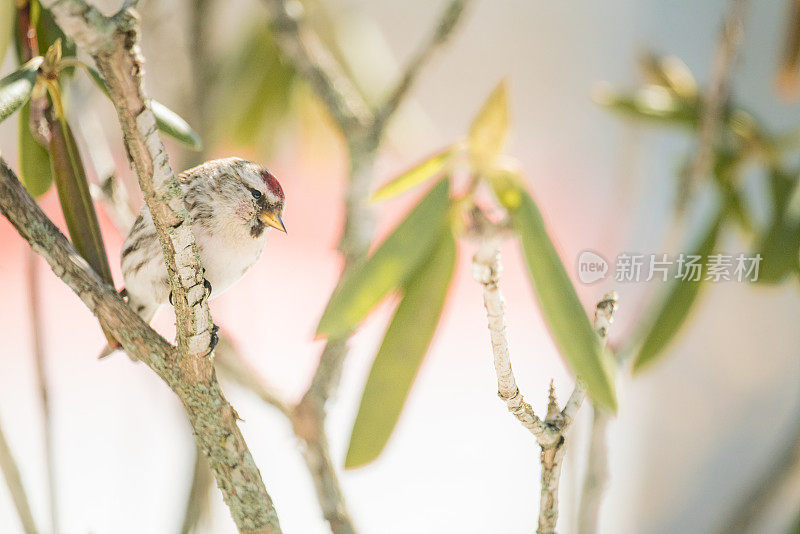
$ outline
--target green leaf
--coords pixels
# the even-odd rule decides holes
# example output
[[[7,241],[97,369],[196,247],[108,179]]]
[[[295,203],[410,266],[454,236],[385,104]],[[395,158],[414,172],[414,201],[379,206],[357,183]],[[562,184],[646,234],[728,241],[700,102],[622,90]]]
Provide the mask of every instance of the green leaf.
[[[659,85],[669,89],[679,96],[688,99],[694,99],[697,95],[697,84],[689,68],[681,59],[676,56],[661,56],[651,53],[647,53],[641,59],[641,63],[642,69],[649,83]]]
[[[509,114],[506,81],[502,80],[496,87],[487,99],[471,125],[468,137],[468,146],[472,159],[479,168],[485,168],[490,166],[503,149],[508,135],[509,127]]]
[[[619,92],[602,85],[595,89],[593,98],[596,103],[612,111],[620,113],[634,119],[647,120],[664,124],[692,128],[696,126],[699,120],[699,107],[695,102],[680,97],[664,87],[653,85],[646,86],[633,93],[625,93]]]
[[[445,229],[443,236],[431,255],[406,284],[403,298],[398,306],[370,371],[353,428],[345,461],[345,468],[360,467],[376,459],[384,448],[394,429],[412,385],[438,325],[456,262],[456,244],[451,232]]]
[[[714,251],[726,209],[723,207],[703,234],[700,242],[693,250],[692,255],[702,256],[698,263],[702,266],[698,281],[682,279],[674,280],[664,296],[656,302],[655,308],[644,315],[650,319],[643,321],[644,328],[634,338],[642,340],[633,364],[633,372],[637,373],[653,363],[676,337],[687,318],[703,286],[708,256]]]
[[[798,256],[800,252],[800,218],[789,201],[796,193],[795,189],[800,186],[796,173],[789,173],[780,169],[771,169],[769,180],[772,205],[772,217],[766,229],[758,239],[755,248],[756,252],[762,256],[757,283],[774,284],[781,282],[789,273],[798,269]]]
[[[23,106],[18,117],[18,130],[19,134],[18,141],[20,173],[21,180],[30,194],[35,198],[40,196],[49,190],[53,180],[51,171],[48,151],[35,140],[31,132],[29,124],[30,116],[30,101]]]
[[[431,190],[363,264],[355,268],[340,284],[334,292],[318,325],[317,334],[336,339],[350,333],[390,291],[399,288],[429,254],[444,226],[449,204],[449,181],[443,178]]]
[[[77,51],[76,46],[72,39],[66,36],[57,24],[50,10],[42,7],[39,1],[32,0],[31,5],[31,14],[36,27],[36,34],[39,50],[44,52],[60,39],[63,57],[75,57]],[[65,75],[71,75],[74,69],[71,67],[67,67],[59,71],[59,80]]]
[[[13,35],[15,16],[15,5],[13,0],[0,0],[0,64],[2,64],[8,49],[8,46],[12,39]]]
[[[420,163],[409,169],[380,188],[372,195],[371,201],[376,202],[386,200],[397,196],[416,186],[421,184],[435,177],[442,172],[450,161],[456,151],[456,147],[452,146],[429,157]]]
[[[157,126],[160,131],[174,138],[191,149],[197,151],[202,150],[202,141],[200,137],[182,117],[159,102],[151,99],[150,102],[150,108],[155,117]],[[110,94],[107,86],[102,76],[97,70],[85,65],[85,69],[99,89],[110,99]]]
[[[30,97],[37,78],[37,71],[43,60],[43,57],[36,57],[31,60],[4,78],[0,79],[0,122],[2,122],[26,103]]]
[[[616,399],[614,383],[614,365],[609,355],[601,345],[550,238],[547,233],[543,219],[534,201],[526,191],[520,191],[520,203],[518,208],[510,212],[515,228],[519,234],[531,280],[546,323],[557,347],[572,371],[586,382],[588,392],[594,403],[614,412],[616,411]]]
[[[113,281],[97,217],[90,194],[84,167],[71,130],[65,121],[57,120],[52,123],[50,147],[49,153],[52,172],[58,192],[60,202],[71,241],[77,250],[102,279],[113,285]]]
[[[158,129],[164,133],[174,138],[190,148],[197,151],[202,150],[202,142],[199,136],[183,118],[162,104],[152,99],[149,106],[155,116]]]

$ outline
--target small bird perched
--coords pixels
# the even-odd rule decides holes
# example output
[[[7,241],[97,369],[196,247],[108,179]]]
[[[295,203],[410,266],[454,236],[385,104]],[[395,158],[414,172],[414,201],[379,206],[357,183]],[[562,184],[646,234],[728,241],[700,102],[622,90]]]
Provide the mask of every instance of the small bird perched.
[[[178,178],[184,194],[186,206],[192,217],[192,227],[199,255],[205,270],[206,289],[216,297],[241,278],[260,256],[264,247],[267,227],[271,227],[286,232],[281,216],[285,200],[283,191],[277,179],[263,167],[253,162],[238,158],[226,158],[207,162],[181,173]],[[170,287],[160,245],[149,209],[144,205],[123,246],[121,264],[129,306],[148,323],[152,319],[160,305],[172,300]]]

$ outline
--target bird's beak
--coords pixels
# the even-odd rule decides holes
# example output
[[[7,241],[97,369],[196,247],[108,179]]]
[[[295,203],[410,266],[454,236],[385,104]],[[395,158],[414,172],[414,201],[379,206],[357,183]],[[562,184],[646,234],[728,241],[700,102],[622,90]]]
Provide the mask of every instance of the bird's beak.
[[[280,216],[267,212],[261,212],[259,215],[259,219],[264,223],[283,232],[287,232],[284,224]]]

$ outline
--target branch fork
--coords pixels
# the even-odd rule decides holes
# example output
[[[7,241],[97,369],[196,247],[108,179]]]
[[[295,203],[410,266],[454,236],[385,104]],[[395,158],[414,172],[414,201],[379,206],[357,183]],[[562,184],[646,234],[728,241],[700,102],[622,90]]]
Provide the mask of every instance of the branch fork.
[[[566,451],[566,433],[586,396],[586,389],[581,380],[577,380],[573,391],[563,409],[559,409],[552,381],[550,387],[547,411],[544,419],[539,418],[525,400],[517,385],[511,365],[505,315],[505,301],[499,287],[500,275],[502,271],[499,249],[499,240],[491,229],[487,229],[473,260],[473,277],[483,288],[484,305],[486,309],[498,386],[498,395],[521,424],[533,434],[541,449],[541,497],[537,534],[554,534],[558,515],[558,489],[562,462]],[[612,292],[605,295],[596,307],[594,326],[600,340],[604,343],[616,309],[617,295]]]

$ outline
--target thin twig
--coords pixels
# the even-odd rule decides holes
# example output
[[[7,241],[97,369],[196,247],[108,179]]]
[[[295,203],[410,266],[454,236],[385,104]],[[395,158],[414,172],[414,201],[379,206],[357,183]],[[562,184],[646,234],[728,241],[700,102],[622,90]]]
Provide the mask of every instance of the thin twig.
[[[790,527],[797,519],[797,511],[800,507],[800,424],[798,424],[783,451],[777,454],[774,462],[736,505],[717,533],[724,534],[743,534],[753,532],[764,532],[768,523],[771,532],[790,532]]]
[[[450,0],[438,20],[437,26],[428,39],[419,49],[406,67],[402,76],[393,89],[389,92],[386,100],[375,112],[374,128],[381,132],[387,120],[391,118],[421,72],[423,67],[429,63],[433,55],[446,43],[460,19],[464,11],[472,0]]]
[[[280,399],[278,395],[266,382],[242,357],[227,335],[220,335],[220,340],[217,348],[215,361],[217,369],[224,380],[229,380],[246,389],[256,394],[262,401],[275,408],[289,418],[292,410]]]
[[[725,17],[712,66],[710,82],[701,100],[701,114],[697,137],[697,146],[695,155],[690,164],[688,171],[682,181],[677,204],[681,210],[685,207],[692,189],[711,170],[714,148],[729,95],[733,68],[738,55],[743,33],[744,21],[748,0],[730,0],[729,9]]]
[[[334,120],[348,137],[353,133],[371,123],[372,118],[367,105],[354,85],[316,35],[303,21],[303,6],[298,2],[279,0],[265,0],[271,15],[273,29],[281,50],[290,60],[323,101]]]
[[[593,415],[586,472],[584,479],[578,513],[578,531],[582,534],[591,534],[597,531],[600,509],[608,482],[608,465],[606,435],[608,424],[611,418],[610,414],[598,406],[592,405]],[[603,300],[596,307],[594,324],[596,332],[601,341],[605,345],[607,341],[607,334],[616,309],[617,295],[614,291],[605,296]]]
[[[608,483],[609,474],[608,467],[607,427],[611,416],[601,408],[592,405],[593,415],[589,446],[587,465],[582,488],[578,513],[578,533],[583,534],[594,534],[598,530],[600,510]]]
[[[511,366],[508,341],[505,322],[505,303],[499,285],[501,269],[497,233],[491,228],[486,228],[480,246],[473,259],[473,276],[483,287],[484,304],[486,308],[498,385],[498,394],[510,411],[535,437],[541,449],[541,493],[537,534],[554,534],[558,516],[558,492],[561,468],[566,451],[565,435],[585,396],[585,387],[579,378],[564,410],[559,411],[554,388],[551,382],[547,414],[543,420],[536,416],[529,404],[525,402],[517,386]],[[615,293],[608,293],[597,305],[595,315],[595,329],[601,342],[605,343],[608,328],[613,319],[617,298]]]
[[[344,259],[343,276],[365,259],[374,231],[374,217],[367,201],[372,182],[374,162],[384,128],[404,97],[409,91],[422,68],[439,45],[445,42],[463,13],[463,1],[452,2],[421,52],[411,63],[385,105],[381,107],[381,120],[377,121],[353,82],[303,19],[302,6],[299,2],[283,0],[265,0],[270,12],[277,43],[283,54],[291,61],[325,105],[346,139],[350,159],[349,178],[345,198],[345,224],[338,248]],[[327,341],[309,387],[297,405],[292,408],[290,417],[296,434],[303,443],[303,457],[310,472],[324,516],[335,534],[349,534],[356,531],[351,521],[331,458],[325,431],[325,405],[337,388],[347,350],[347,336]]]
[[[195,530],[200,522],[203,518],[209,503],[210,489],[213,483],[213,477],[207,461],[201,450],[195,448],[195,458],[192,479],[183,522],[181,528],[181,534],[189,534]]]
[[[31,329],[32,352],[33,352],[43,419],[43,431],[44,447],[51,526],[51,532],[59,533],[57,490],[55,471],[55,455],[52,431],[52,412],[49,400],[48,383],[46,369],[45,353],[42,338],[42,328],[43,324],[40,311],[39,276],[36,254],[32,251],[27,251],[26,258],[26,271],[29,301],[29,318]]]
[[[2,429],[2,425],[0,425],[0,471],[2,471],[4,477],[21,522],[25,534],[37,534],[38,531],[31,512],[30,507],[18,467],[9,447]]]

